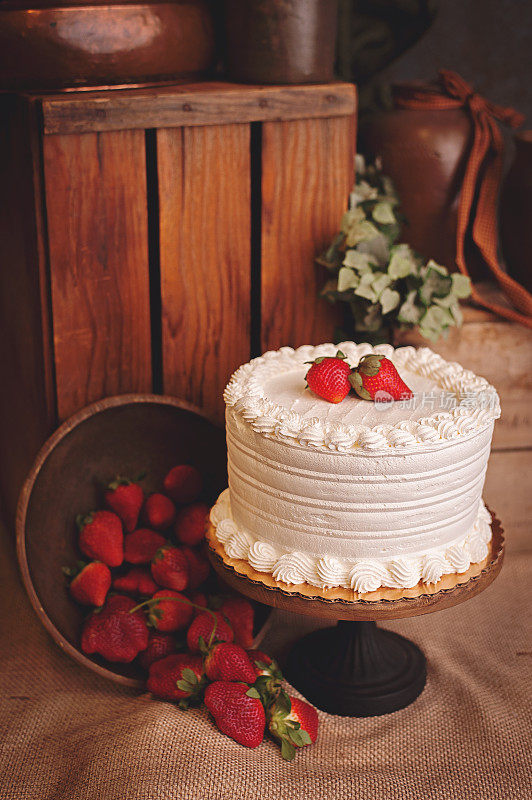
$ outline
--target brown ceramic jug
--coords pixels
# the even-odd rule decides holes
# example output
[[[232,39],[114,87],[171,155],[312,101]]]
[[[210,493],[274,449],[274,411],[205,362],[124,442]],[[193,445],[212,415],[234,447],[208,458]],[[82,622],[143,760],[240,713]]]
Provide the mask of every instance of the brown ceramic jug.
[[[167,2],[160,0],[4,0],[0,5],[0,89],[53,89],[151,82],[168,79],[192,80],[204,76],[215,62],[215,36],[209,0],[174,0]]]
[[[360,133],[360,150],[370,158],[381,157],[383,172],[393,180],[401,202],[401,209],[406,219],[402,233],[402,240],[408,243],[425,258],[432,258],[451,270],[456,270],[456,244],[457,214],[460,192],[472,140],[472,124],[468,113],[463,109],[436,110],[396,108],[374,114],[363,126]],[[399,84],[393,87],[394,98],[407,88],[408,84]]]
[[[500,223],[502,252],[509,274],[532,292],[532,266],[531,262],[532,244],[532,129],[515,135],[515,154],[513,162],[503,184],[500,202]]]
[[[330,82],[334,76],[334,67],[338,4],[337,0],[225,0],[226,70],[229,78],[236,81],[263,84],[290,84]]]

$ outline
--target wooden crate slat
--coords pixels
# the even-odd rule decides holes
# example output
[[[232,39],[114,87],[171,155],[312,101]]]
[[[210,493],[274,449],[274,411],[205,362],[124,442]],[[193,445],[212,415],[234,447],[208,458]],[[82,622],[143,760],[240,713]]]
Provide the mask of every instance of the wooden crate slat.
[[[132,391],[142,392],[151,390],[151,366],[146,179],[144,133],[140,131],[116,131],[103,135],[96,133],[71,136],[45,136],[43,144],[51,277],[54,343],[58,417],[63,419],[87,403],[105,396]]]
[[[221,422],[223,418],[222,392],[231,372],[250,357],[250,128],[246,124],[158,130],[157,136],[160,212],[160,239],[163,377],[164,391],[199,405]]]
[[[41,97],[44,129],[46,133],[75,133],[140,128],[158,128],[193,125],[242,123],[255,121],[342,116],[355,113],[356,91],[353,85],[341,82],[323,85],[287,86],[246,86],[221,82],[206,82],[190,85],[177,85],[138,89],[126,89],[110,91],[68,93]]]
[[[39,179],[39,149],[32,109],[5,95],[0,102],[0,173],[2,177],[0,193],[0,317],[2,328],[0,339],[0,504],[10,523],[14,518],[18,494],[24,479],[40,446],[53,427],[55,420],[55,407],[52,368],[51,339],[48,322],[46,264],[42,235],[42,210]]]
[[[345,210],[353,181],[354,137],[354,121],[352,117],[263,123],[262,143],[262,350],[276,349],[285,345],[297,347],[302,344],[331,341],[338,321],[338,309],[316,298],[326,279],[323,270],[315,265],[314,258],[326,248],[338,230],[342,214]]]

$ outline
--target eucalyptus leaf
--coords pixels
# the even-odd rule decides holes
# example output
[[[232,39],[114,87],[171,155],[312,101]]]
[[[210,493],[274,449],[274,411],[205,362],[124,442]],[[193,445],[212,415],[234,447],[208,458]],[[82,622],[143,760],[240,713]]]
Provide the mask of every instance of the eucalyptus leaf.
[[[441,334],[438,330],[426,328],[422,326],[419,326],[419,333],[425,338],[432,342],[436,342]]]
[[[449,308],[449,310],[453,317],[454,323],[457,327],[461,327],[463,320],[463,316],[462,311],[458,302],[454,302]]]
[[[425,328],[430,328],[436,330],[440,330],[444,327],[454,324],[454,320],[452,315],[449,310],[436,305],[431,305],[426,311],[419,323]]]
[[[356,223],[348,229],[346,236],[346,243],[348,247],[352,247],[365,240],[371,240],[379,236],[379,231],[371,222],[364,220]]]
[[[378,297],[376,293],[371,284],[373,279],[373,273],[364,273],[361,278],[359,284],[355,290],[355,295],[365,298],[369,300],[373,303],[377,301]]]
[[[353,269],[346,267],[342,267],[339,272],[338,276],[337,289],[338,292],[343,292],[352,289],[356,289],[360,282],[360,278]]]
[[[415,304],[415,299],[417,295],[415,290],[409,292],[405,301],[400,307],[397,318],[399,322],[409,325],[414,325],[418,324],[424,311],[424,309]]]
[[[415,256],[410,252],[409,252],[395,248],[390,260],[388,267],[388,273],[393,280],[397,280],[405,277],[415,272],[416,266]]]
[[[373,278],[371,282],[371,285],[375,292],[378,299],[385,288],[390,285],[391,281],[390,276],[385,273],[381,272],[373,272]]]
[[[343,243],[345,236],[341,232],[336,235],[331,244],[323,256],[326,261],[332,264],[336,262],[338,258],[339,254],[339,248]]]
[[[429,306],[433,297],[443,297],[450,293],[452,282],[450,276],[441,274],[439,270],[434,269],[429,263],[423,271],[423,283],[418,293],[421,301],[424,305]]]
[[[389,259],[389,243],[385,235],[381,232],[378,236],[371,240],[360,242],[357,246],[357,251],[361,253],[365,253],[373,256],[376,262],[381,268],[387,266]]]
[[[329,279],[323,287],[321,291],[321,295],[324,296],[332,294],[335,295],[337,294],[338,288],[337,290],[338,279]]]
[[[401,297],[398,291],[391,289],[387,286],[382,292],[379,299],[382,309],[382,314],[385,315],[387,314],[399,305]]]
[[[390,202],[382,201],[376,204],[373,210],[372,217],[378,223],[385,225],[395,223],[396,219]]]
[[[454,273],[451,275],[452,285],[452,293],[458,298],[463,299],[469,297],[471,293],[471,282],[469,277],[460,273]]]
[[[435,260],[431,259],[427,263],[427,269],[431,269],[443,276],[448,276],[449,274],[447,268],[439,264]]]
[[[357,249],[350,249],[346,251],[344,259],[342,263],[344,267],[350,267],[358,270],[359,271],[367,271],[369,270],[378,263],[374,255],[370,253],[364,253]]]

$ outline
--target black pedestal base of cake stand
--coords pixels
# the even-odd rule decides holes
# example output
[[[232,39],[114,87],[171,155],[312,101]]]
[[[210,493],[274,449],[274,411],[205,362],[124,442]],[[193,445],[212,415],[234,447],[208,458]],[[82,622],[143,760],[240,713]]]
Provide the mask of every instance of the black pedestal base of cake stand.
[[[406,707],[416,699],[423,690],[426,680],[426,660],[422,651],[411,641],[393,632],[378,628],[374,621],[345,622],[341,620],[335,627],[320,629],[299,640],[290,653],[284,670],[287,680],[305,696],[307,700],[322,710],[332,714],[359,717],[376,716],[393,712]]]

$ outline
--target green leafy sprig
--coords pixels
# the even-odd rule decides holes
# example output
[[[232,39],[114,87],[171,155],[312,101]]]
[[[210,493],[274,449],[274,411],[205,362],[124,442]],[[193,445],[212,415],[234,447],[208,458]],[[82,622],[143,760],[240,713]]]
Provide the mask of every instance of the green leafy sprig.
[[[367,166],[361,156],[357,156],[357,178],[350,200],[350,208],[342,218],[341,229],[320,261],[332,275],[321,293],[330,301],[348,303],[353,318],[355,331],[369,338],[377,338],[383,331],[392,327],[417,328],[424,337],[432,341],[448,333],[449,327],[461,325],[462,317],[459,300],[468,297],[472,291],[469,277],[457,273],[449,274],[448,270],[431,259],[427,263],[406,244],[398,242],[402,219],[398,197],[390,179],[382,173],[379,163]]]

